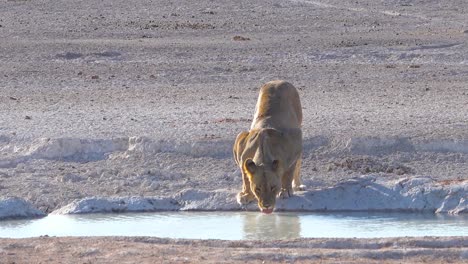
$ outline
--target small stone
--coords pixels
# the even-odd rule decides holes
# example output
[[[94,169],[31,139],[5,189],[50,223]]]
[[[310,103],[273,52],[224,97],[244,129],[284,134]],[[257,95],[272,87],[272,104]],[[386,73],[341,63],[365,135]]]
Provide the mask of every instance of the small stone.
[[[33,118],[30,116],[25,116],[26,121],[27,120],[31,120]]]
[[[100,78],[99,77],[98,75],[95,75],[91,76],[91,80],[92,79],[96,80]]]
[[[250,40],[250,38],[241,36],[234,36],[233,39],[235,41],[246,41]]]

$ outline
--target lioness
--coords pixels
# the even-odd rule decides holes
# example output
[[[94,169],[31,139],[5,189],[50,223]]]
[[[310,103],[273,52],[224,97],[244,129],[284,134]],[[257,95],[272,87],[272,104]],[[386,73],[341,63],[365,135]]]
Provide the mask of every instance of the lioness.
[[[301,183],[300,172],[302,149],[302,134],[301,130],[302,116],[302,109],[298,93],[295,87],[286,81],[271,81],[261,87],[252,124],[249,131],[238,134],[233,149],[234,158],[242,173],[243,183],[242,191],[237,194],[237,202],[242,205],[248,204],[256,198],[261,212],[269,214],[274,210],[277,195],[285,199],[293,194],[293,189],[297,190],[305,188]]]

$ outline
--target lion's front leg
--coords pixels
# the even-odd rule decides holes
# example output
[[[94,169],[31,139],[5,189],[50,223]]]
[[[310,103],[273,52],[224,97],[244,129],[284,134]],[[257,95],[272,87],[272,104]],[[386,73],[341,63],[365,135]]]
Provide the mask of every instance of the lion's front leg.
[[[237,135],[233,149],[233,153],[234,159],[236,163],[240,168],[242,174],[242,178],[243,184],[242,191],[237,194],[237,202],[241,205],[245,205],[255,200],[255,198],[250,189],[250,182],[243,168],[242,164],[242,160],[241,156],[244,151],[246,143],[246,140],[250,132],[243,131]]]
[[[237,202],[241,205],[246,205],[255,200],[255,197],[251,191],[250,186],[250,182],[246,174],[242,171],[242,175],[243,183],[242,191],[237,194]]]
[[[293,174],[293,180],[292,184],[294,192],[295,191],[305,191],[306,187],[302,182],[301,177],[300,171],[301,167],[302,159],[298,159],[296,163],[295,168]]]
[[[282,184],[282,187],[280,192],[278,196],[284,199],[288,198],[292,196],[293,196],[293,191],[292,184],[294,173],[294,166],[293,168],[284,173],[281,180]]]

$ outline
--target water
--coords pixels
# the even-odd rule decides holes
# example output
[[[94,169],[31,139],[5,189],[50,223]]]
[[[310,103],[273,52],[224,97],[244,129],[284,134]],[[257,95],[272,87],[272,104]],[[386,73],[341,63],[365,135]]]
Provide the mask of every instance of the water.
[[[331,214],[309,213],[275,213],[267,215],[256,212],[160,212],[154,213],[104,214],[69,215],[50,215],[42,219],[26,220],[14,220],[0,221],[0,237],[20,238],[29,237],[37,237],[42,235],[57,236],[150,236],[174,238],[201,239],[224,239],[228,240],[251,239],[267,240],[272,239],[289,239],[305,237],[337,237],[344,238],[355,237],[359,238],[413,236],[468,236],[468,216],[447,216],[428,214],[380,213],[337,213]]]

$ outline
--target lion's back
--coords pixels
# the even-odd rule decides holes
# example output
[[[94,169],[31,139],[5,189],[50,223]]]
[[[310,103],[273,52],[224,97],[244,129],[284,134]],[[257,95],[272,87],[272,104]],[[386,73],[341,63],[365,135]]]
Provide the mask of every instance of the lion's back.
[[[280,80],[276,81],[271,81],[265,84],[261,87],[256,107],[256,110],[251,128],[263,128],[267,127],[276,128],[300,128],[302,121],[302,107],[297,89],[291,84],[285,81]]]

